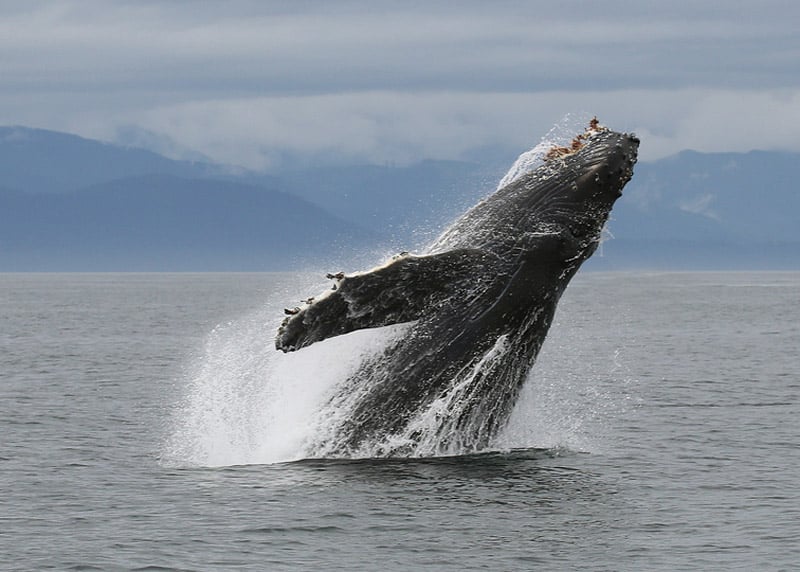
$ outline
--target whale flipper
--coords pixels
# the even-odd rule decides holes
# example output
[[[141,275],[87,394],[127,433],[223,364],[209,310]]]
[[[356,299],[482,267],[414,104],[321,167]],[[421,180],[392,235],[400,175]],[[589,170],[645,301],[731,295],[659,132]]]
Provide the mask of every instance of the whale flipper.
[[[487,252],[475,249],[457,249],[438,254],[425,256],[399,255],[387,264],[368,272],[341,276],[337,281],[333,290],[287,318],[279,330],[275,342],[276,348],[285,352],[297,350],[322,340],[359,329],[397,324],[417,320],[425,313],[433,311],[460,290],[465,281],[472,280],[474,275],[483,275],[495,257]]]

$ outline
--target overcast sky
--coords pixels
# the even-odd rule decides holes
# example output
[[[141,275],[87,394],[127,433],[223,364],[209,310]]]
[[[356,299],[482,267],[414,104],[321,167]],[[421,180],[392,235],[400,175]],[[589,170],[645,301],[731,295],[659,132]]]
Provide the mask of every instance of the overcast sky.
[[[172,142],[220,161],[256,168],[268,167],[285,153],[376,162],[463,157],[478,148],[499,145],[525,150],[568,113],[596,114],[609,127],[637,132],[642,139],[642,159],[655,159],[688,147],[704,151],[800,148],[800,4],[794,0],[611,1],[321,2],[82,1],[35,2],[0,3],[0,124],[49,128],[112,141]]]

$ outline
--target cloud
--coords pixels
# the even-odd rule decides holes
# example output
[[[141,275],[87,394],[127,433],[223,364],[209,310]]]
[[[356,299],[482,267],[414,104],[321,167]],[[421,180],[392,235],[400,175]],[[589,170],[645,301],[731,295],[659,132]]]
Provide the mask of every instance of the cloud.
[[[221,161],[253,167],[269,167],[287,153],[306,153],[374,161],[409,161],[425,157],[457,158],[477,147],[500,144],[521,150],[531,145],[567,112],[597,113],[610,126],[640,132],[643,158],[657,158],[687,147],[701,150],[800,149],[795,134],[799,129],[800,37],[795,31],[800,7],[791,2],[735,3],[719,0],[705,2],[635,3],[621,1],[598,3],[464,2],[457,5],[417,2],[257,2],[203,3],[178,1],[104,2],[32,2],[0,8],[0,122],[58,129],[111,140],[121,131],[145,130]]]
[[[477,148],[497,146],[520,152],[535,145],[548,130],[568,113],[599,116],[603,122],[617,129],[637,132],[642,139],[641,156],[645,162],[689,148],[701,151],[747,151],[753,149],[798,149],[795,133],[800,121],[800,90],[770,94],[713,90],[632,90],[628,91],[517,93],[473,93],[451,92],[398,93],[389,91],[290,97],[264,97],[198,101],[153,108],[121,118],[155,132],[166,133],[179,144],[194,149],[221,162],[256,168],[272,167],[286,153],[361,161],[406,163],[426,158],[459,159]],[[93,135],[109,138],[114,136],[101,130]],[[97,125],[115,124],[112,118]]]
[[[75,88],[184,91],[196,94],[307,94],[362,90],[421,90],[518,91],[579,89],[587,85],[602,89],[703,86],[744,86],[783,87],[797,82],[798,62],[798,41],[793,18],[781,18],[781,11],[799,12],[783,3],[767,2],[731,10],[729,3],[705,3],[705,9],[674,2],[672,8],[638,7],[627,2],[607,2],[603,6],[514,2],[463,2],[456,8],[410,2],[341,3],[299,2],[290,10],[276,10],[272,3],[233,2],[222,5],[175,2],[60,2],[35,4],[31,11],[18,11],[0,19],[0,50],[4,55],[0,67],[6,89],[36,89]]]
[[[647,142],[647,156],[654,158],[664,156],[685,148],[708,152],[740,152],[755,149],[800,151],[797,134],[800,123],[800,89],[784,89],[771,91],[741,90],[684,90],[664,99],[661,103],[682,110],[669,127],[662,132],[648,127],[641,128],[640,133]]]

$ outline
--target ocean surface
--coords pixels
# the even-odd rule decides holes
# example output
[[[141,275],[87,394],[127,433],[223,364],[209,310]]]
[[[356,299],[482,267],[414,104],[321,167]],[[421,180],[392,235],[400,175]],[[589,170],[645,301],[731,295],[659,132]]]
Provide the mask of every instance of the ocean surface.
[[[321,277],[301,274],[0,274],[0,570],[382,570],[798,570],[800,560],[800,273],[581,273],[573,281],[562,300],[553,328],[507,429],[491,451],[471,456],[419,459],[302,459],[303,438],[320,427],[313,411],[328,390],[357,363],[364,347],[380,343],[383,332],[356,332],[286,356],[273,350],[273,335],[283,309],[327,286]]]

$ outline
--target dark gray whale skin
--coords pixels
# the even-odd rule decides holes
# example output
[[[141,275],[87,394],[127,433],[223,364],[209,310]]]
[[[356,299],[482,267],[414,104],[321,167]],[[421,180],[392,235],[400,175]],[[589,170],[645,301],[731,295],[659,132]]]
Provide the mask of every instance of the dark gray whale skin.
[[[276,348],[291,352],[327,338],[359,329],[410,322],[409,329],[377,355],[368,360],[336,390],[327,407],[344,411],[338,426],[320,442],[310,444],[309,454],[331,456],[367,455],[371,456],[461,453],[484,449],[506,422],[552,322],[559,297],[584,261],[596,250],[603,227],[617,198],[632,175],[639,142],[635,136],[603,129],[588,132],[576,152],[547,160],[541,167],[493,193],[456,221],[422,256],[402,255],[369,272],[339,276],[333,289],[285,320],[276,337]]]

